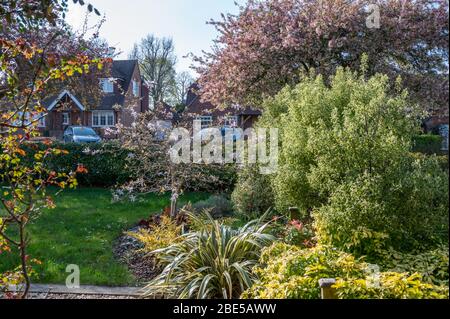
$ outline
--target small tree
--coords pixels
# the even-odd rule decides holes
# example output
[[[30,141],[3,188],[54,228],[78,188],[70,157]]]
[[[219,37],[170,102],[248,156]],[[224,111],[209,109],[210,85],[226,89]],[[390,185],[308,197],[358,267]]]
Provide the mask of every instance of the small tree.
[[[171,217],[175,217],[177,212],[177,201],[179,196],[186,181],[190,174],[189,165],[183,164],[174,164],[171,160],[169,151],[173,142],[168,138],[169,130],[158,125],[157,117],[153,111],[148,111],[144,113],[138,113],[133,110],[126,110],[131,116],[133,123],[129,126],[125,126],[119,123],[114,129],[109,130],[109,134],[117,136],[121,146],[130,152],[127,158],[128,167],[132,173],[132,180],[124,185],[120,185],[113,193],[114,198],[118,200],[123,197],[127,197],[131,200],[135,200],[137,194],[171,192]]]
[[[73,76],[89,73],[94,68],[101,68],[105,61],[101,59],[93,59],[81,52],[59,55],[51,54],[51,47],[55,38],[51,37],[43,43],[27,36],[23,36],[23,32],[27,27],[31,33],[50,24],[55,25],[64,23],[60,18],[65,11],[66,1],[51,1],[9,1],[0,3],[0,15],[2,19],[0,43],[0,152],[0,254],[17,248],[20,259],[20,265],[17,270],[0,275],[0,287],[2,291],[10,283],[24,283],[24,289],[20,297],[25,299],[30,287],[30,258],[27,252],[29,237],[26,229],[29,222],[36,218],[42,209],[54,207],[52,199],[47,193],[46,188],[51,185],[63,188],[76,186],[75,172],[67,174],[52,171],[47,168],[46,161],[49,156],[63,154],[61,150],[54,148],[49,141],[43,151],[30,142],[32,138],[38,135],[37,124],[46,111],[40,103],[43,94],[50,83],[54,84],[60,81],[64,81]],[[81,173],[85,170],[81,166],[76,170]],[[26,72],[22,74],[22,66],[26,66]],[[33,157],[31,163],[25,159]],[[93,7],[89,4],[90,12]]]

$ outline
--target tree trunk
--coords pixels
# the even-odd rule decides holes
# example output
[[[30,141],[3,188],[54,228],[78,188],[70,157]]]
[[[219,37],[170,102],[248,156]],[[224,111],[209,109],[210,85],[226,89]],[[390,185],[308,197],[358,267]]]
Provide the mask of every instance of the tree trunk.
[[[170,215],[172,219],[175,219],[177,216],[177,204],[179,195],[177,189],[173,189],[172,191],[171,200],[171,204]]]
[[[25,282],[25,287],[23,292],[21,296],[21,299],[26,299],[27,296],[31,285],[27,267],[26,243],[26,241],[24,232],[25,232],[23,221],[19,226],[20,238],[20,250],[21,266],[22,274],[24,278]]]
[[[177,214],[176,215],[177,199],[172,198],[171,200],[171,204],[170,215],[172,219],[175,219]]]

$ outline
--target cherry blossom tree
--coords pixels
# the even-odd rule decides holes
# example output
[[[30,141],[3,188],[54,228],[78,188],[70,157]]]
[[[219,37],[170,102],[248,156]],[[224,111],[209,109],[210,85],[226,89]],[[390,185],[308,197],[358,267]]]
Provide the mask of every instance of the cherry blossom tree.
[[[206,163],[203,159],[199,161],[194,161],[195,154],[199,155],[203,150],[200,145],[200,150],[192,146],[194,136],[192,123],[188,117],[179,121],[175,128],[159,125],[161,116],[167,118],[163,110],[151,110],[141,114],[131,109],[125,109],[125,112],[129,112],[133,123],[127,127],[120,123],[106,131],[108,135],[116,137],[119,145],[129,152],[127,159],[127,169],[131,172],[132,178],[126,183],[117,186],[113,191],[113,201],[117,201],[127,199],[132,201],[137,200],[137,196],[152,193],[170,193],[171,204],[170,209],[170,216],[175,219],[178,214],[178,199],[186,189],[202,189],[214,184],[217,190],[223,185],[218,172],[227,169],[223,163]],[[175,143],[183,142],[187,149],[178,150]],[[173,159],[182,154],[188,154],[184,161]]]
[[[349,67],[357,70],[363,53],[368,53],[370,60],[369,75],[378,72],[389,75],[393,79],[400,75],[413,98],[430,108],[448,108],[448,0],[381,0],[375,1],[353,0],[249,0],[236,15],[223,15],[221,21],[210,21],[219,33],[211,52],[194,58],[196,72],[202,74],[199,81],[203,98],[217,105],[224,103],[251,103],[257,106],[264,97],[274,95],[287,84],[295,84],[299,81],[301,72],[313,69],[317,72],[326,76],[333,74],[338,66]],[[379,13],[379,26],[374,16]]]

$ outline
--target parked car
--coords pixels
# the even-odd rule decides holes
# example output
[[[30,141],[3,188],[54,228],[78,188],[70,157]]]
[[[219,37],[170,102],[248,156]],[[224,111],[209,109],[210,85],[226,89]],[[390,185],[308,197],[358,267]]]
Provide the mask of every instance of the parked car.
[[[231,140],[231,139],[235,142],[242,139],[243,138],[241,129],[229,127],[227,126],[222,126],[224,127],[211,128],[207,128],[203,129],[197,133],[195,137],[199,139],[202,139],[202,141],[206,142],[210,140],[212,135],[213,135],[213,129],[218,129],[221,135],[223,140]]]
[[[69,126],[64,132],[63,138],[65,143],[97,143],[101,142],[101,138],[93,129],[89,127],[77,126]]]

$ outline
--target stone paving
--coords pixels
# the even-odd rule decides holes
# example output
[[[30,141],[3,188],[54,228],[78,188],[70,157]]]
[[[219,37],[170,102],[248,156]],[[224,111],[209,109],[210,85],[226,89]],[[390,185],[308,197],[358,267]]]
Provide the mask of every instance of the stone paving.
[[[56,285],[32,284],[29,294],[30,298],[43,299],[132,299],[139,298],[141,293],[141,288],[137,287],[112,287],[90,286],[80,286],[80,288],[69,288],[64,285]],[[17,287],[12,286],[9,290],[13,292],[17,290]]]

